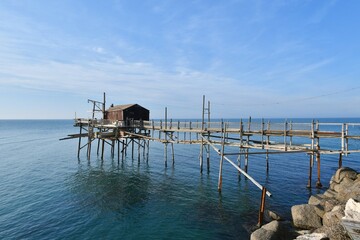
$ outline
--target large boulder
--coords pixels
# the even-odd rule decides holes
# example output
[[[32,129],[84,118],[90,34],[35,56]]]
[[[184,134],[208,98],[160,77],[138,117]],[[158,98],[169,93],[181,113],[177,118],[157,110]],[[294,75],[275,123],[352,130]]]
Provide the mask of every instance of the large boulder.
[[[356,171],[352,169],[347,167],[344,167],[337,170],[334,176],[334,178],[332,178],[333,181],[337,183],[341,183],[341,181],[345,178],[352,179],[350,180],[355,180],[357,177],[357,173]]]
[[[339,189],[337,190],[339,190],[336,198],[341,202],[345,203],[351,198],[352,198],[359,201],[360,199],[360,181],[355,181],[351,183],[353,184],[348,184],[348,181],[345,181],[345,185]],[[339,184],[342,185],[344,184]]]
[[[350,220],[356,221],[360,221],[360,203],[351,198],[347,201],[345,208],[345,217],[343,218]]]
[[[281,240],[294,239],[296,236],[294,231],[293,231],[291,223],[288,221],[279,221],[275,220],[263,226],[257,230],[252,233],[250,239],[253,240],[267,240],[272,239]]]
[[[330,212],[326,212],[323,217],[323,225],[326,226],[331,227],[331,226],[339,224],[341,220],[345,215],[344,211],[345,207],[340,205],[339,206],[335,206]]]
[[[326,200],[328,198],[323,194],[315,194],[317,195],[313,195],[309,198],[308,203],[308,204],[312,205],[316,205],[320,204]]]
[[[322,226],[321,222],[321,218],[318,215],[315,210],[315,206],[307,204],[303,204],[301,205],[296,205],[291,208],[291,210],[293,221],[294,226],[303,229],[313,229],[318,228]]]
[[[338,224],[334,225],[330,226],[332,227],[324,226],[315,230],[313,233],[320,233],[324,234],[331,240],[351,240],[343,226],[341,224]]]

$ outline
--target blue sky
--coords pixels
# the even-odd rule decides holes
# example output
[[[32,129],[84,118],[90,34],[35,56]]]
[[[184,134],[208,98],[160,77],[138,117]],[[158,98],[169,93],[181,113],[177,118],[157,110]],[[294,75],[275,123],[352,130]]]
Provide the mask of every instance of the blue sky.
[[[91,0],[65,0],[59,1],[37,0],[2,0],[0,6],[0,99],[2,108],[0,119],[36,118],[49,119],[73,118],[76,111],[78,117],[88,117],[91,107],[87,102],[87,98],[101,100],[103,91],[107,93],[108,103],[120,104],[137,103],[149,109],[153,118],[163,118],[164,108],[168,108],[169,118],[201,118],[202,94],[211,102],[212,116],[217,118],[278,117],[292,118],[299,117],[360,117],[360,13],[360,1],[303,0],[265,1],[227,1],[201,0],[195,1],[155,0],[128,1],[114,0],[95,1]]]

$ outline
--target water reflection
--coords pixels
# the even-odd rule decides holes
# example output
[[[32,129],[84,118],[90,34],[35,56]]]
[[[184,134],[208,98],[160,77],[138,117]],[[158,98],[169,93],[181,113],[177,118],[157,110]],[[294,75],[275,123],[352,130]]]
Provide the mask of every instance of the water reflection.
[[[97,211],[104,212],[109,211],[123,214],[129,209],[139,206],[148,200],[149,188],[151,184],[151,180],[146,172],[139,171],[138,167],[129,166],[129,167],[113,164],[106,166],[101,162],[99,166],[92,166],[89,161],[86,165],[80,163],[78,170],[76,173],[69,177],[68,183],[74,198],[74,202],[85,208],[95,209]]]

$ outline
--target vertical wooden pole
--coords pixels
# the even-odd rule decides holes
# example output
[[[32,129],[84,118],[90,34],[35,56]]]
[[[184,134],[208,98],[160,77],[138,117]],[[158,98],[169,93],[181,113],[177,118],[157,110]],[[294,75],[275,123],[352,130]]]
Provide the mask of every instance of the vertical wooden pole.
[[[97,151],[97,157],[99,155],[100,143],[100,139],[98,138]]]
[[[172,158],[172,165],[174,166],[175,161],[174,152],[174,145],[172,142],[171,144]]]
[[[102,146],[101,159],[102,161],[104,158],[104,153],[105,141],[106,140],[102,139]]]
[[[339,154],[338,168],[340,169],[342,166],[342,153]]]
[[[132,139],[129,141],[131,141],[131,145],[132,149],[131,156],[132,160],[134,160],[134,138],[130,138]]]
[[[209,142],[210,140],[210,125],[211,121],[210,114],[210,101],[208,101],[208,134],[207,138]],[[207,144],[207,171],[209,174],[210,170],[210,145]]]
[[[259,228],[263,223],[263,220],[265,208],[266,192],[266,188],[264,187],[263,186],[262,191],[261,200],[259,212],[258,224]]]
[[[317,188],[321,188],[322,186],[320,179],[320,175],[321,171],[320,166],[321,166],[320,162],[321,164],[320,159],[320,147],[318,143],[317,145],[316,159],[317,161],[317,179],[316,186]]]
[[[140,164],[140,160],[142,158],[140,157],[141,153],[141,140],[139,137],[138,142],[138,164]]]
[[[284,127],[284,150],[287,151],[287,124],[288,126],[287,120],[285,120]]]
[[[313,155],[311,152],[309,155],[309,176],[308,181],[307,188],[311,188],[312,182],[312,176],[313,160]]]
[[[223,128],[223,121],[222,124],[222,137],[220,159],[219,173],[218,184],[218,191],[221,192],[222,186],[222,172],[224,156],[225,142],[225,135],[226,129]]]
[[[81,140],[82,136],[81,138],[82,130],[82,125],[80,122],[80,131],[79,135],[78,150],[77,156],[79,159],[80,156],[81,144]]]
[[[121,140],[117,139],[117,150],[118,150],[117,154],[118,160],[118,165],[120,162],[120,141]]]

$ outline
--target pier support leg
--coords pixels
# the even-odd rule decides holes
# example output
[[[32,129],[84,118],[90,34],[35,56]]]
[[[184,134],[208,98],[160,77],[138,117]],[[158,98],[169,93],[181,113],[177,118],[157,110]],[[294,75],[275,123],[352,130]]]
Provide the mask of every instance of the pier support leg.
[[[310,154],[309,163],[309,177],[308,181],[307,188],[311,188],[312,176],[313,160],[313,154]]]
[[[338,168],[339,170],[342,166],[342,153],[340,153],[339,156],[338,164]]]
[[[262,189],[261,202],[259,211],[258,226],[259,228],[263,224],[263,220],[265,208],[266,193],[266,189],[264,186]]]
[[[80,132],[79,137],[78,148],[78,152],[77,157],[79,158],[80,157],[81,143],[81,138],[82,130],[82,126],[80,123]]]
[[[250,150],[246,149],[245,160],[245,164],[244,168],[246,169],[244,169],[247,174],[248,171],[248,157],[249,159],[248,151]]]
[[[134,159],[134,139],[131,139],[132,148],[132,152],[131,157],[133,161]]]
[[[167,143],[165,143],[164,146],[164,159],[165,167],[167,167]]]
[[[100,141],[100,139],[98,139],[97,150],[97,157],[99,155]]]
[[[318,152],[316,153],[317,167],[317,179],[316,186],[317,188],[321,188],[322,186],[320,179],[320,175],[321,171],[320,166],[321,166],[320,161],[320,152]]]
[[[120,141],[121,140],[117,139],[117,150],[118,150],[117,155],[118,159],[117,157],[118,163],[119,165],[120,161]]]
[[[211,172],[210,171],[210,147],[211,146],[207,145],[207,173]]]
[[[172,158],[172,165],[174,166],[175,161],[174,152],[174,145],[172,142],[171,144]]]
[[[267,150],[266,157],[266,172],[269,173],[269,155]]]
[[[203,154],[204,142],[202,138],[201,140],[201,146],[199,159],[200,163],[200,173],[204,172],[203,171]]]
[[[102,146],[101,159],[102,161],[104,158],[104,153],[105,141],[106,140],[102,139]]]
[[[141,141],[142,140],[138,139],[139,143],[138,141],[138,164],[140,164],[140,162],[141,156],[140,158],[141,154]]]

